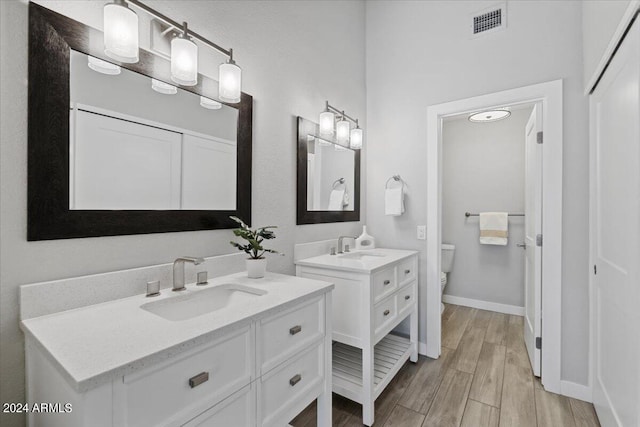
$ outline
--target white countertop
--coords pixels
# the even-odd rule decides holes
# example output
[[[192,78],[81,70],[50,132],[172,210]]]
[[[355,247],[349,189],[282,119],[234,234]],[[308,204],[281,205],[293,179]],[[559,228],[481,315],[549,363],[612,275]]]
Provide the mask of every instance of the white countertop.
[[[187,290],[177,293],[165,289],[159,297],[147,298],[144,294],[21,321],[21,328],[45,353],[78,392],[83,392],[116,378],[131,373],[207,342],[216,337],[245,326],[254,320],[285,310],[301,301],[333,290],[331,283],[272,273],[261,279],[249,279],[244,272],[209,280],[208,286],[187,285]],[[170,321],[140,308],[145,303],[201,291],[219,285],[229,283],[238,284],[266,290],[267,294],[239,306],[223,309],[194,318],[180,321]]]
[[[373,249],[353,251],[346,254],[331,255],[327,254],[295,261],[295,265],[302,266],[320,268],[326,268],[336,270],[370,274],[382,269],[391,263],[416,255],[418,251],[379,248],[381,249]],[[375,256],[359,259],[349,258],[357,253],[385,255],[379,257]]]

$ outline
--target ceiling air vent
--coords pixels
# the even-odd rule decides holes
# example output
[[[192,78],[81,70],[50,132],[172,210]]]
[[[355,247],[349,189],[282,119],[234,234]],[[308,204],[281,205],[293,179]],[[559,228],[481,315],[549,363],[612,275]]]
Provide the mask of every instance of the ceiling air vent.
[[[502,30],[506,28],[506,3],[502,3],[480,11],[472,15],[472,36],[478,36]]]

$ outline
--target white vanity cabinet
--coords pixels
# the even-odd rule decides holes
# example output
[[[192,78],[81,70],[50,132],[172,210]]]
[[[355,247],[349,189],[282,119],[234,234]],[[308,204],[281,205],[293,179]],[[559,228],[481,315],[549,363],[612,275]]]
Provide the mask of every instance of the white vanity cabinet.
[[[131,361],[135,369],[125,367],[125,372],[106,381],[97,377],[88,381],[76,382],[64,368],[68,361],[57,359],[48,354],[46,341],[30,333],[26,333],[27,401],[34,402],[70,403],[73,411],[65,413],[31,413],[28,417],[29,426],[64,427],[210,426],[227,427],[284,426],[314,400],[318,398],[318,426],[331,426],[331,315],[331,293],[329,287],[306,298],[300,298],[282,308],[275,308],[234,324],[222,333],[198,343],[188,350],[168,349],[169,355],[160,361],[148,364]],[[139,331],[142,340],[146,331]]]
[[[342,255],[326,255],[297,261],[297,275],[301,277],[332,282],[335,286],[333,294],[332,324],[333,354],[332,378],[334,392],[362,404],[364,424],[371,426],[374,421],[374,402],[408,358],[415,363],[418,356],[417,253],[413,251],[375,249]],[[389,333],[408,317],[410,328],[409,338]]]

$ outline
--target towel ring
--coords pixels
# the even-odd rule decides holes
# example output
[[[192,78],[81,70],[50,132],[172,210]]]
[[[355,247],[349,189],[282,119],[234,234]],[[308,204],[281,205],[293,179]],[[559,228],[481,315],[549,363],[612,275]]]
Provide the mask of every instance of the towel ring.
[[[335,189],[337,185],[343,184],[344,186],[345,182],[345,178],[340,178],[336,180],[335,180],[332,185],[332,189]]]
[[[400,182],[402,186],[402,189],[404,192],[405,182],[400,176],[401,175],[394,175],[388,179],[385,184],[385,189],[388,189],[389,182],[393,180],[395,182]]]

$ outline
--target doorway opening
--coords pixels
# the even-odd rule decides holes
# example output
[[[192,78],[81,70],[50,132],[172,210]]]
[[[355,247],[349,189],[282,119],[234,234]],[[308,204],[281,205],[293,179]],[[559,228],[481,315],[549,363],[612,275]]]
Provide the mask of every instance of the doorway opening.
[[[514,235],[509,244],[525,246],[523,259],[524,269],[522,280],[525,285],[522,305],[494,301],[494,305],[476,306],[490,310],[524,316],[523,333],[532,366],[546,390],[560,394],[560,349],[561,290],[562,182],[562,81],[559,80],[431,106],[428,110],[427,280],[426,326],[427,330],[426,355],[433,358],[439,357],[442,351],[442,328],[441,305],[442,296],[443,188],[444,176],[443,147],[445,128],[460,116],[467,117],[480,111],[511,109],[513,114],[528,116],[522,132],[525,158],[524,163],[528,198],[522,200],[522,206],[491,206],[481,205],[485,200],[477,200],[478,206],[461,207],[464,217],[460,218],[447,206],[447,221],[460,221],[468,227],[473,224],[478,229],[476,214],[482,211],[506,211],[524,216],[512,223],[521,225],[521,236]],[[480,298],[448,299],[454,303],[474,307],[485,298]],[[490,152],[481,157],[479,152],[473,162],[491,162]],[[458,266],[469,264],[458,258]],[[468,174],[469,170],[459,170],[458,174]],[[469,197],[465,203],[473,202]],[[452,248],[445,245],[447,252]]]

